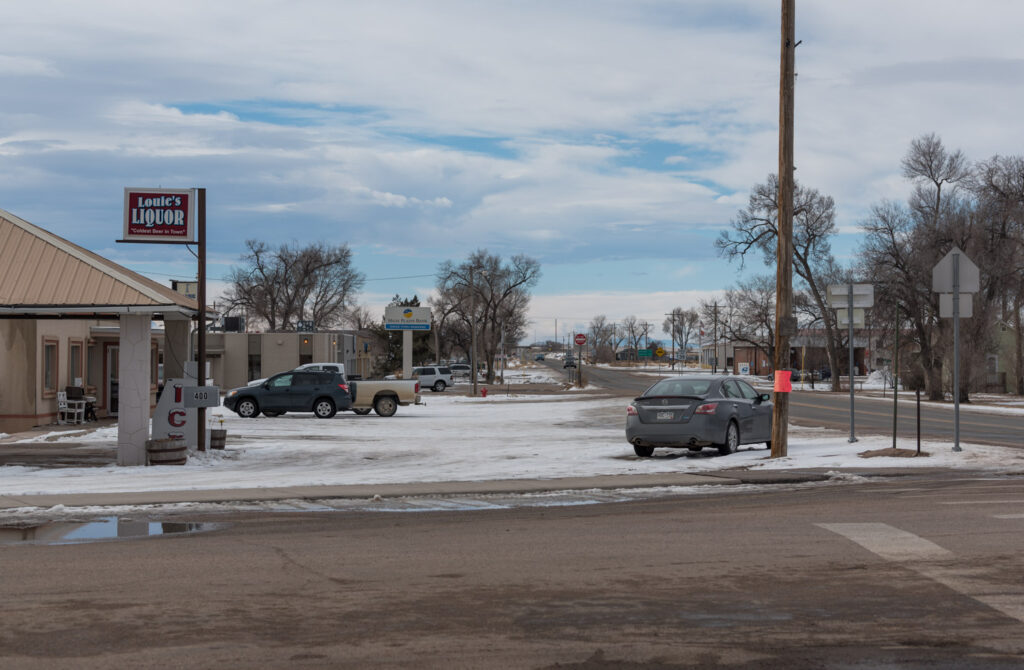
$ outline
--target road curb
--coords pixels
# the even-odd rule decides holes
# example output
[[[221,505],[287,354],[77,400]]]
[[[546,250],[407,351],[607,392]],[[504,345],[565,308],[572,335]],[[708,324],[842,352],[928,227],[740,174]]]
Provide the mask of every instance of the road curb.
[[[531,494],[564,491],[652,488],[670,487],[791,484],[826,481],[835,478],[836,472],[724,470],[697,474],[685,473],[667,473],[647,475],[615,475],[537,480],[495,480],[487,481],[344,485],[296,486],[285,487],[59,494],[0,495],[0,510],[26,508],[130,506],[144,505],[233,503],[293,500],[395,498],[410,497],[509,494]],[[898,470],[894,472],[885,471],[882,475],[904,474]],[[856,475],[871,476],[862,471]]]

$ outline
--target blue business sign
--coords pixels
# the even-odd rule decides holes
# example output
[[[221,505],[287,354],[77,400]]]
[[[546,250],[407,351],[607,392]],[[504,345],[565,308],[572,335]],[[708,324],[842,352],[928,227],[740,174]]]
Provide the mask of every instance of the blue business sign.
[[[423,307],[389,306],[385,308],[385,330],[408,330],[429,331],[431,327],[431,312],[430,308]]]

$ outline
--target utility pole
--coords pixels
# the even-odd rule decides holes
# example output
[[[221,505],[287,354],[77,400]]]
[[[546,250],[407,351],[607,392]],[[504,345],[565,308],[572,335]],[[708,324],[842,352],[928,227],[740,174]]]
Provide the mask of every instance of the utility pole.
[[[778,222],[776,297],[776,332],[774,369],[776,373],[788,367],[790,338],[796,332],[796,321],[792,314],[792,252],[794,109],[795,55],[795,0],[782,0],[781,15],[780,93],[779,116]],[[787,457],[788,445],[789,393],[777,391],[774,395],[771,458]]]
[[[471,357],[472,397],[477,397],[478,393],[476,342],[476,292],[474,272],[474,267],[470,266],[470,273],[471,307]]]
[[[718,319],[718,306],[716,301],[713,306],[713,344],[712,374],[717,374],[718,352],[718,348],[719,344],[717,331]]]

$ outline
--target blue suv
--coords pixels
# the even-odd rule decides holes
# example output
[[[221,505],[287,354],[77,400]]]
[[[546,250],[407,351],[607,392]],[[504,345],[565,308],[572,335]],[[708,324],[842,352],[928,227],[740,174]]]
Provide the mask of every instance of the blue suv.
[[[247,386],[231,390],[225,396],[223,403],[227,409],[237,412],[242,418],[254,418],[262,411],[265,416],[276,417],[289,411],[302,412],[312,412],[319,418],[331,418],[339,411],[349,410],[352,400],[349,387],[343,374],[335,372],[307,371],[289,371],[271,377],[258,386]]]

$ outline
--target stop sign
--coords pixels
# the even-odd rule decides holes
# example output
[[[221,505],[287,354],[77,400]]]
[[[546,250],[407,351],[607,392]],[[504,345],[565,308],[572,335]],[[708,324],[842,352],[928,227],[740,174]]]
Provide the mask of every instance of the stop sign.
[[[586,334],[580,333],[575,335],[574,340],[577,346],[582,346],[586,343],[587,339]]]

